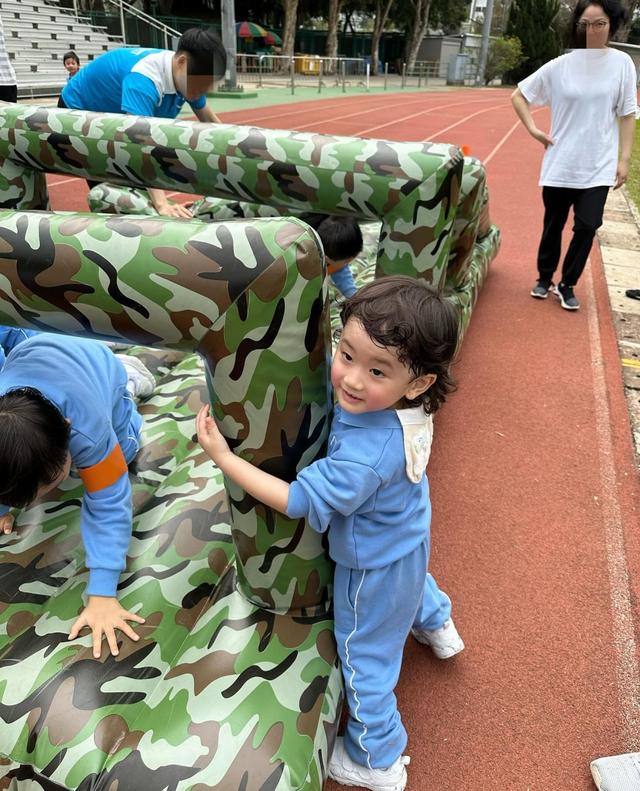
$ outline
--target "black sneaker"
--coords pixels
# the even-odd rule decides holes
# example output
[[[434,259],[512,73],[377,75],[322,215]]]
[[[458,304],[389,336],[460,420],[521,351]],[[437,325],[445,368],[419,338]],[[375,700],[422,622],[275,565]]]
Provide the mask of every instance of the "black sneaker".
[[[554,293],[559,297],[562,308],[569,310],[579,310],[580,304],[574,294],[573,287],[565,285],[561,283],[554,289]]]
[[[537,284],[534,287],[530,292],[531,296],[540,299],[546,299],[550,290],[554,287],[552,281],[542,280],[538,280]]]

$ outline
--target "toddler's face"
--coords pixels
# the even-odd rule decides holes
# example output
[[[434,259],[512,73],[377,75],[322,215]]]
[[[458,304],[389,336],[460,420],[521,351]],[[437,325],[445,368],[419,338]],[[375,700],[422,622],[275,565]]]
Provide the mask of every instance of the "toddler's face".
[[[369,337],[361,322],[351,317],[344,328],[332,363],[331,378],[338,402],[345,411],[352,413],[363,413],[402,407],[405,398],[414,399],[430,385],[422,386],[425,377],[415,378],[407,366],[399,361],[394,349],[379,346]]]
[[[64,61],[64,67],[71,76],[76,74],[80,67],[78,63],[73,59],[69,58]]]

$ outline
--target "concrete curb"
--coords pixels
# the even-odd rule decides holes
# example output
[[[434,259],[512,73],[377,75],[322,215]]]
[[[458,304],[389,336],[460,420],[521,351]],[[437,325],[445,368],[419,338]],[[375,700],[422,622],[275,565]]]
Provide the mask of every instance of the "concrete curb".
[[[640,213],[624,190],[610,191],[605,209],[603,226],[598,230],[598,236],[618,345],[625,393],[629,410],[637,463],[640,468],[640,301],[625,297],[625,290],[640,288]]]

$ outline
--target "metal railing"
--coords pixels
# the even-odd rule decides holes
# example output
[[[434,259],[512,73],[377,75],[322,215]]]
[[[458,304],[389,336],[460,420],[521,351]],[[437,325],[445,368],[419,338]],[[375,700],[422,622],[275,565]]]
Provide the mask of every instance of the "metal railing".
[[[255,54],[238,53],[236,57],[236,73],[255,82],[259,88],[272,84],[280,85],[289,83],[294,91],[296,84],[303,85],[317,84],[319,91],[330,85],[341,86],[346,91],[347,86],[357,83],[359,87],[367,85],[369,75],[368,64],[361,58],[331,58],[314,55],[296,55],[292,57],[265,53]]]
[[[443,63],[427,61],[418,62],[409,70],[404,63],[400,73],[391,72],[388,63],[380,64],[380,72],[376,75],[371,74],[369,58],[349,58],[341,57],[331,58],[315,55],[296,55],[292,57],[267,53],[238,53],[236,57],[236,71],[238,79],[246,83],[253,83],[257,88],[290,86],[293,94],[297,87],[317,87],[318,94],[328,88],[341,88],[345,93],[351,88],[368,90],[372,87],[387,89],[426,87],[435,80],[443,82]]]
[[[429,81],[442,76],[447,76],[441,74],[441,63],[438,61],[416,61],[411,68],[404,62],[402,66],[401,79],[401,87],[420,87],[429,85]]]
[[[160,31],[163,37],[165,49],[174,49],[173,42],[169,40],[169,37],[176,38],[180,38],[181,32],[156,19],[145,12],[137,8],[125,0],[106,0],[106,2],[119,8],[123,43],[127,45],[125,17],[125,11],[135,17],[141,20],[151,27]],[[74,9],[76,5],[76,0],[74,0]]]

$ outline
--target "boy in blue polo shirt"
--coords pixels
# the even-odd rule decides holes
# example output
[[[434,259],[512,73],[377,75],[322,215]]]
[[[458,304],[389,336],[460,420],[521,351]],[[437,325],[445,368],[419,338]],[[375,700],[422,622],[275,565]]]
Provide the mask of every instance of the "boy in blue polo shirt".
[[[63,89],[58,107],[108,113],[119,113],[176,119],[186,100],[200,122],[220,122],[206,102],[206,95],[216,81],[223,77],[226,67],[226,52],[218,36],[209,30],[193,28],[186,31],[180,38],[176,52],[156,49],[124,48],[109,51],[86,64]],[[169,203],[163,190],[149,189],[150,197],[158,213],[165,216],[191,217],[191,213],[183,206]]]
[[[196,418],[199,442],[221,471],[256,499],[293,518],[306,517],[313,530],[328,533],[330,555],[335,562],[334,595],[335,634],[343,672],[349,715],[344,738],[338,738],[328,766],[329,776],[341,784],[364,787],[373,791],[402,791],[406,787],[408,758],[402,755],[407,739],[393,692],[399,677],[404,644],[410,631],[419,642],[428,644],[441,659],[452,656],[465,648],[450,617],[451,603],[427,572],[431,509],[425,468],[430,449],[431,418],[453,386],[449,370],[457,346],[458,320],[456,308],[422,281],[402,276],[385,277],[366,285],[344,303],[341,315],[344,327],[332,365],[331,378],[337,402],[326,456],[301,471],[290,485],[233,454],[204,406]]]

